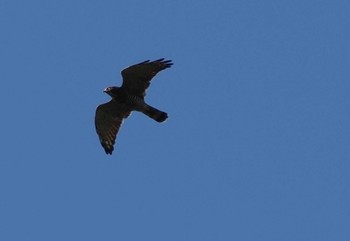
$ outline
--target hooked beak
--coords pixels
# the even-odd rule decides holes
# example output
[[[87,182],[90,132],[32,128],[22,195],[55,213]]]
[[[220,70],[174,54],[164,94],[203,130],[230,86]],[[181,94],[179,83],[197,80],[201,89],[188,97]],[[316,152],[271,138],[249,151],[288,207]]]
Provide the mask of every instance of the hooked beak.
[[[109,92],[108,91],[108,88],[106,88],[102,91],[105,93]]]

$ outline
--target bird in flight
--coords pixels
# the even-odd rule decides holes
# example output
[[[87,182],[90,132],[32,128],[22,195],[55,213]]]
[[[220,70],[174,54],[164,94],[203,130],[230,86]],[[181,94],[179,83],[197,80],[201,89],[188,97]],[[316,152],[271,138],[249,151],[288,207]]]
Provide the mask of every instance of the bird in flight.
[[[97,107],[95,117],[95,123],[96,131],[99,137],[100,142],[106,153],[111,155],[113,151],[117,133],[124,119],[128,117],[132,111],[136,111],[141,112],[158,122],[164,122],[168,117],[167,113],[159,110],[147,104],[144,99],[146,93],[146,89],[150,86],[150,82],[157,73],[165,69],[170,68],[173,64],[171,60],[165,60],[163,58],[153,61],[148,60],[128,67],[121,71],[123,82],[121,87],[108,87],[104,89],[104,92],[111,96],[112,100]]]

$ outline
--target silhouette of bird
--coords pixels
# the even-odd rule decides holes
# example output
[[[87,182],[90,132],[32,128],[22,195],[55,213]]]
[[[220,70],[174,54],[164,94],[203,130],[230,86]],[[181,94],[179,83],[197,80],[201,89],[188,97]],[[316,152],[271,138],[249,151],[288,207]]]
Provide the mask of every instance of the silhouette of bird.
[[[153,61],[148,60],[128,67],[121,71],[123,82],[121,87],[107,87],[103,91],[113,98],[108,102],[100,105],[96,108],[95,123],[96,131],[102,146],[107,154],[112,154],[117,134],[124,119],[128,117],[132,111],[136,111],[141,112],[158,122],[164,122],[168,117],[167,113],[159,110],[147,104],[144,99],[146,93],[146,89],[150,86],[150,82],[157,73],[167,68],[170,68],[173,64],[171,60],[164,60],[164,58]]]

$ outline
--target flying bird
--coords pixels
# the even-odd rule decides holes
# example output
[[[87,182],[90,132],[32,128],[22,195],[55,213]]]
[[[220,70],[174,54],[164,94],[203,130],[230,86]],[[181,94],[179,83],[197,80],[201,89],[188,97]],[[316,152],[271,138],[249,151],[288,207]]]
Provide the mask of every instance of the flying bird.
[[[150,86],[150,82],[157,73],[165,69],[170,68],[173,64],[171,60],[165,60],[163,58],[153,61],[148,60],[128,67],[121,71],[121,73],[123,80],[121,87],[116,87],[114,86],[105,88],[104,91],[106,93],[113,99],[108,102],[100,105],[96,108],[95,121],[95,125],[98,136],[102,146],[107,154],[112,154],[117,134],[122,123],[131,113],[133,111],[141,112],[151,118],[158,122],[164,122],[168,117],[167,113],[159,110],[147,104],[144,99],[146,95],[146,89]]]

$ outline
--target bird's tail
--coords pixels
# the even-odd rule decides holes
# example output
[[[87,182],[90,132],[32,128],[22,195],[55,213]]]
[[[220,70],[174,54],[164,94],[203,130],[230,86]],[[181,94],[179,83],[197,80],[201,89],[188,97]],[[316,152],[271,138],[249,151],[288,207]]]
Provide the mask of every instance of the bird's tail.
[[[147,105],[147,106],[143,112],[145,114],[151,118],[158,122],[164,122],[168,117],[167,113],[166,113],[155,108],[151,106]]]

